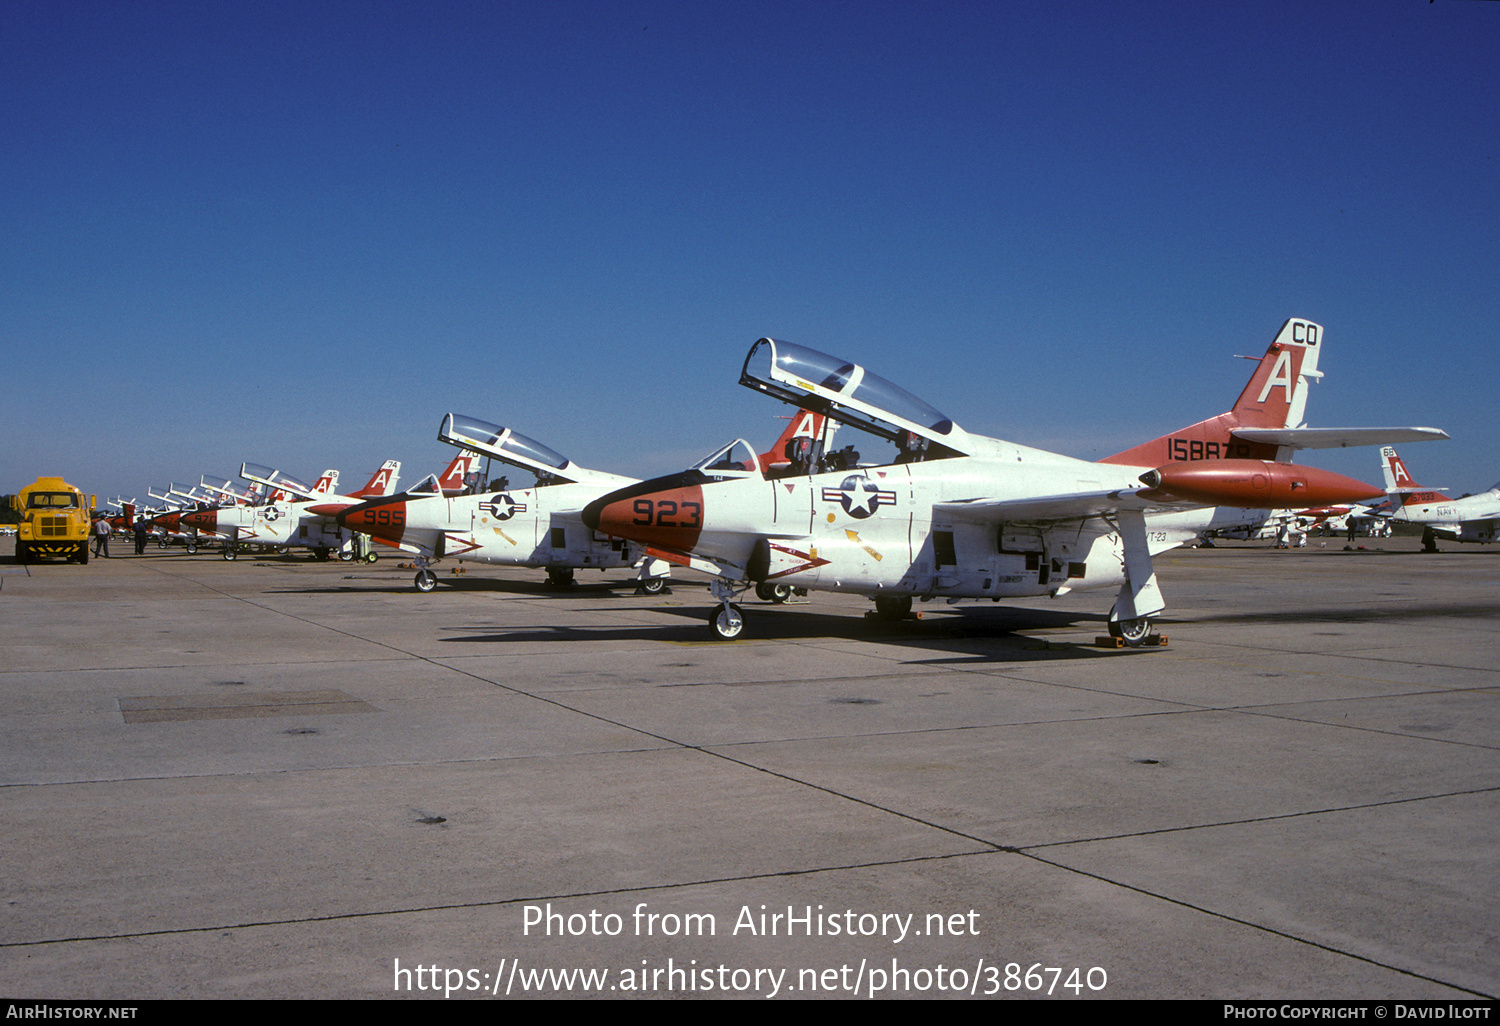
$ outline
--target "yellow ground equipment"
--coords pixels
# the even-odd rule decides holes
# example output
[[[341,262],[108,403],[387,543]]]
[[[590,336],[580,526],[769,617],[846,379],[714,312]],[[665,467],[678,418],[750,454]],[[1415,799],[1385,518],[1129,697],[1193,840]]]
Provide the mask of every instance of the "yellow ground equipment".
[[[27,563],[43,557],[66,558],[82,563],[88,563],[92,513],[96,498],[56,477],[42,477],[10,499],[20,518],[16,548],[16,562]]]

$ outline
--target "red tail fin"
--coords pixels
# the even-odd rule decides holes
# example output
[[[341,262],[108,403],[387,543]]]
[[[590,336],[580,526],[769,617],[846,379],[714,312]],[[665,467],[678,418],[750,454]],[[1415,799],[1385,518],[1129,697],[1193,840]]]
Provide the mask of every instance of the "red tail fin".
[[[439,477],[439,487],[444,495],[462,495],[466,490],[467,477],[473,472],[474,465],[479,458],[478,454],[463,449],[451,462]]]
[[[1387,446],[1382,449],[1382,464],[1386,489],[1393,506],[1422,505],[1450,501],[1442,490],[1418,484],[1410,474],[1404,462],[1393,447]]]
[[[350,493],[350,497],[379,497],[392,494],[399,474],[400,462],[395,460],[387,460],[374,474],[367,485],[357,491]]]
[[[799,438],[807,438],[814,442],[823,441],[824,431],[827,424],[826,416],[803,409],[799,409],[789,419],[788,426],[765,453],[759,454],[758,458],[762,468],[768,470],[777,466],[786,466],[791,462],[787,450],[788,444]]]
[[[1302,425],[1309,381],[1322,376],[1316,369],[1323,329],[1310,321],[1291,319],[1286,321],[1260,361],[1232,410],[1098,461],[1102,463],[1159,467],[1171,462],[1221,458],[1277,460],[1277,445],[1244,441],[1233,436],[1237,428],[1288,428]]]

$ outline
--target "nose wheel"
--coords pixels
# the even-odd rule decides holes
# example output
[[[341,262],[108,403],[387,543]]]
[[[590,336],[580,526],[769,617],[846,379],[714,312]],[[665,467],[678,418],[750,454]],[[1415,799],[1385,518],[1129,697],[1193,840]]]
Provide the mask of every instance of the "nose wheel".
[[[709,621],[715,636],[721,640],[732,640],[738,637],[744,630],[745,622],[742,610],[737,604],[725,602],[710,615]]]

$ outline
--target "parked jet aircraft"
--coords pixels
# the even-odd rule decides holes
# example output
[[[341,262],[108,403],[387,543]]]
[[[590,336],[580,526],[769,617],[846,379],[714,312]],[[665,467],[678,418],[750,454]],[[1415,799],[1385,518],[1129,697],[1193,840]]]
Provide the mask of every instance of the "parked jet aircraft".
[[[330,518],[310,513],[309,506],[338,501],[350,506],[367,497],[389,493],[399,476],[400,461],[387,460],[365,486],[347,497],[334,494],[339,474],[334,470],[327,470],[312,487],[276,470],[252,464],[242,464],[241,476],[267,489],[269,494],[279,491],[292,497],[259,505],[235,504],[205,508],[182,516],[182,523],[199,530],[215,531],[225,536],[223,559],[234,560],[241,544],[276,547],[302,547],[312,549],[317,558],[327,559],[334,550],[345,560],[354,558],[350,535],[343,533]]]
[[[1437,552],[1436,540],[1438,536],[1464,542],[1490,543],[1496,541],[1500,526],[1500,482],[1484,493],[1453,499],[1444,494],[1445,490],[1416,484],[1394,448],[1387,446],[1381,452],[1385,484],[1393,510],[1392,520],[1424,525],[1423,540],[1424,551]]]
[[[713,628],[719,637],[737,637],[745,621],[734,599],[742,582],[778,581],[810,588],[868,594],[880,616],[906,616],[914,598],[990,598],[1055,595],[1078,588],[1119,587],[1110,616],[1110,632],[1132,646],[1151,642],[1151,619],[1165,608],[1152,566],[1152,556],[1197,536],[1222,511],[1200,507],[1286,508],[1373,497],[1379,489],[1330,472],[1282,462],[1293,449],[1447,437],[1434,429],[1313,429],[1302,427],[1309,380],[1315,378],[1322,329],[1309,321],[1289,319],[1277,335],[1231,411],[1093,463],[968,433],[932,406],[851,362],[776,340],[760,339],[742,367],[741,384],[885,438],[899,447],[896,459],[883,465],[769,480],[754,467],[738,469],[739,440],[684,473],[621,488],[587,504],[581,518],[593,530],[643,543],[648,554],[715,570]]]
[[[644,558],[639,546],[601,536],[585,528],[578,514],[586,503],[635,479],[580,467],[547,447],[508,428],[450,413],[443,419],[438,436],[442,442],[483,453],[534,475],[537,483],[531,488],[509,489],[503,477],[478,494],[442,495],[430,480],[412,491],[366,502],[337,513],[340,525],[372,535],[378,542],[417,554],[414,586],[423,593],[434,589],[437,580],[429,566],[443,558],[547,569],[550,584],[571,584],[576,570],[641,567],[640,587],[653,594],[664,587],[670,567]],[[759,457],[760,465],[790,468],[823,443],[824,418],[804,412],[794,418],[771,451]]]
[[[211,531],[202,532],[206,537],[202,537],[197,529],[182,524],[182,517],[208,505],[210,500],[193,489],[181,489],[174,483],[159,491],[148,486],[148,495],[162,504],[162,510],[150,517],[150,522],[158,534],[158,546],[165,547],[180,539],[188,554],[195,554],[199,543],[205,540],[213,540],[220,537]]]

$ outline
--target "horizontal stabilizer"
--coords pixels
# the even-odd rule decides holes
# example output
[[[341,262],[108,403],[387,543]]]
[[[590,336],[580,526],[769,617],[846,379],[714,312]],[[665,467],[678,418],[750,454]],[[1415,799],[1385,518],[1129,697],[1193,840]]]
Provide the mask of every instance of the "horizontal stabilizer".
[[[1239,428],[1232,431],[1234,437],[1245,441],[1275,445],[1295,449],[1321,449],[1359,446],[1392,445],[1399,442],[1449,439],[1449,435],[1440,429],[1425,427],[1385,427],[1381,428]]]

